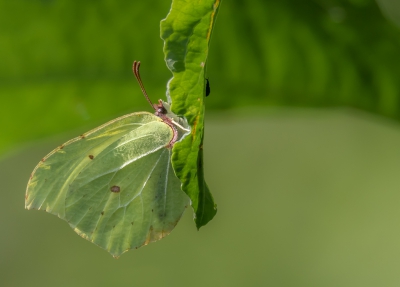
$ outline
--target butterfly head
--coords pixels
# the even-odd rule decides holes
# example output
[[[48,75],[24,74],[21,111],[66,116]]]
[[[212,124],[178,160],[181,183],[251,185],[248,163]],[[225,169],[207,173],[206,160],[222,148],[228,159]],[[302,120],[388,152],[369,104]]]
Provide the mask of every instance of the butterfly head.
[[[161,101],[160,99],[158,104],[153,104],[153,106],[155,110],[155,115],[161,117],[167,114],[168,112],[166,108],[165,108],[162,99]]]

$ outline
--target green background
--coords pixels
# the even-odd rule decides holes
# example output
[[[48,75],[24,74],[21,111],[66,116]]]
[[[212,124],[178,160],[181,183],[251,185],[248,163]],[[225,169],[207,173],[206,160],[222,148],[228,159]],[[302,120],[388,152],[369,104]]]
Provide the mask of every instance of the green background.
[[[106,252],[76,235],[64,221],[45,213],[24,210],[24,192],[29,175],[38,161],[55,146],[110,119],[132,111],[149,110],[131,73],[132,60],[142,60],[142,79],[153,101],[164,96],[166,83],[171,76],[163,61],[162,42],[159,37],[159,21],[167,15],[170,3],[163,1],[17,1],[0,1],[0,125],[1,129],[0,150],[3,157],[0,163],[0,284],[6,286],[330,286],[400,286],[400,248],[400,178],[400,131],[398,123],[387,118],[399,119],[400,31],[383,17],[375,2],[367,0],[337,1],[254,1],[223,1],[213,35],[208,66],[212,94],[206,99],[205,160],[206,179],[220,210],[214,220],[197,232],[189,211],[169,237],[147,247],[132,251],[115,260]]]

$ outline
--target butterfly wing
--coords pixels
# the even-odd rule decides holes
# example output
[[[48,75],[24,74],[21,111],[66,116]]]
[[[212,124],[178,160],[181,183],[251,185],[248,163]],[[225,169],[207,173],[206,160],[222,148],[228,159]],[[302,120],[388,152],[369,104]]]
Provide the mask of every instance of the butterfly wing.
[[[53,151],[38,164],[31,176],[26,193],[26,209],[43,209],[66,220],[78,234],[110,252],[114,256],[118,256],[129,249],[138,247],[160,239],[170,233],[180,218],[188,202],[187,196],[181,191],[180,182],[173,172],[170,161],[171,150],[166,147],[173,136],[172,129],[159,118],[149,113],[135,113],[118,118],[66,143]]]

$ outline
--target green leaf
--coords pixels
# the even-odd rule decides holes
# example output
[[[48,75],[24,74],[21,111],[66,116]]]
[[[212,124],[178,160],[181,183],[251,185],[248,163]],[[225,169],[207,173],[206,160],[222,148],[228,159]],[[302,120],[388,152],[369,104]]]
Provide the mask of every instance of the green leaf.
[[[205,96],[205,71],[208,54],[210,39],[220,3],[220,0],[187,1],[180,0],[174,0],[167,18],[161,21],[161,37],[164,41],[164,51],[166,64],[173,74],[173,76],[168,85],[168,94],[172,103],[171,108],[172,112],[179,116],[185,116],[191,128],[191,133],[181,141],[174,145],[172,157],[172,164],[176,174],[181,181],[183,191],[187,193],[190,198],[195,215],[197,229],[206,224],[216,215],[216,205],[204,179],[203,162],[203,151]]]
[[[188,197],[180,190],[180,182],[173,172],[171,164],[171,150],[168,146],[173,136],[173,130],[158,117],[145,111],[127,115],[113,120],[58,147],[41,160],[34,170],[28,183],[25,205],[27,209],[40,209],[56,215],[62,219],[66,220],[75,231],[84,238],[105,249],[115,257],[133,248],[137,248],[162,238],[170,233],[179,220],[188,203]]]

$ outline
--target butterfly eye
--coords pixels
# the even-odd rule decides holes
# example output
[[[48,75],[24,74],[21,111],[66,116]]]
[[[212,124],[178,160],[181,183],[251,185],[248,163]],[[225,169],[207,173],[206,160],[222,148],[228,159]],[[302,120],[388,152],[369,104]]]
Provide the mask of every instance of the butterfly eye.
[[[153,104],[153,106],[156,112],[154,113],[158,116],[166,115],[167,113],[167,111],[164,106],[162,101],[160,99],[159,104]]]
[[[165,108],[163,107],[159,107],[157,110],[158,113],[161,114],[166,114],[167,112]]]

